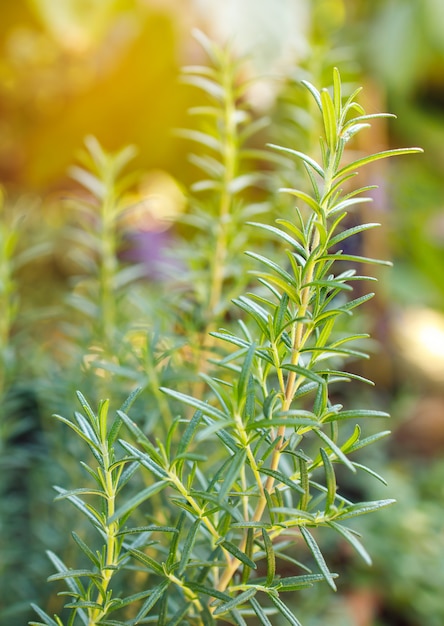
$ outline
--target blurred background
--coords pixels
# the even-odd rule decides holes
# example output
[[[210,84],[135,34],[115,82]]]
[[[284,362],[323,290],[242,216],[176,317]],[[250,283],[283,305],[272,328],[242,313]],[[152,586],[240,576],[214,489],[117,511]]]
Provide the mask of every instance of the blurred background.
[[[19,224],[16,245],[22,251],[37,251],[15,274],[18,316],[12,334],[19,345],[14,357],[4,339],[2,391],[10,399],[45,362],[40,352],[51,353],[56,340],[41,321],[53,305],[72,270],[59,237],[68,218],[59,199],[73,186],[66,173],[86,135],[94,135],[107,150],[117,150],[131,143],[138,147],[134,165],[145,173],[145,191],[177,211],[183,211],[185,193],[196,174],[187,160],[188,145],[174,136],[174,129],[186,125],[186,113],[196,94],[178,83],[181,65],[205,62],[190,32],[197,27],[220,43],[230,38],[238,54],[248,54],[248,72],[258,80],[250,97],[257,113],[270,112],[275,136],[291,144],[291,126],[286,118],[295,93],[293,84],[306,76],[319,87],[330,84],[331,67],[336,65],[349,80],[364,87],[361,101],[368,113],[389,111],[399,118],[374,125],[361,148],[367,151],[419,144],[425,153],[372,168],[371,181],[380,184],[368,220],[383,222],[383,227],[362,242],[369,255],[392,260],[395,268],[381,273],[378,295],[366,313],[378,346],[364,373],[376,381],[379,406],[391,412],[391,440],[372,455],[389,484],[388,490],[365,484],[360,487],[367,498],[396,497],[399,504],[360,522],[365,544],[375,562],[370,570],[347,553],[331,548],[331,559],[344,574],[337,594],[299,593],[297,615],[305,626],[441,626],[444,622],[444,515],[444,2],[435,0],[149,0],[0,0],[0,182],[4,204],[1,210],[3,258],[7,258],[8,223]],[[31,393],[24,404],[22,391],[12,426],[2,410],[1,446],[3,470],[11,476],[2,494],[1,540],[0,625],[23,624],[29,619],[28,604],[49,595],[44,579],[51,572],[43,551],[54,539],[51,484],[61,481],[48,466],[39,473],[36,468],[42,451],[38,419],[28,420],[43,410]],[[41,331],[44,345],[32,352],[29,340]],[[3,274],[0,279],[0,303],[5,283]]]

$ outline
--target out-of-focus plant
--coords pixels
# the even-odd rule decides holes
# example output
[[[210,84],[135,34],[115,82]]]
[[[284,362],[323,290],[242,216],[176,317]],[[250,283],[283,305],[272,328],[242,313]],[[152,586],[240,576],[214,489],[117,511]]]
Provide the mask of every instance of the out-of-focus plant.
[[[390,107],[399,116],[399,123],[388,126],[389,137],[392,144],[402,141],[410,141],[412,136],[420,136],[425,152],[424,159],[397,163],[387,178],[394,209],[390,216],[390,228],[388,232],[392,256],[395,260],[394,271],[390,278],[391,303],[403,306],[429,306],[442,311],[444,304],[441,276],[442,270],[443,231],[442,226],[442,168],[444,129],[442,115],[444,92],[443,72],[444,64],[444,41],[441,35],[443,5],[433,0],[395,0],[388,3],[357,3],[363,6],[356,12],[355,31],[366,35],[356,40],[356,49],[366,75],[376,86]],[[422,208],[420,213],[417,209],[419,201]],[[396,209],[402,206],[402,212]]]
[[[202,105],[190,108],[189,113],[197,121],[195,129],[178,129],[177,134],[194,143],[198,150],[189,155],[189,159],[203,177],[191,185],[190,210],[182,221],[194,230],[188,241],[183,241],[178,256],[184,255],[184,270],[183,279],[188,291],[179,303],[182,310],[189,305],[193,324],[198,332],[193,348],[199,354],[196,364],[201,370],[214,341],[210,333],[224,321],[232,297],[242,289],[249,280],[245,260],[241,255],[251,235],[244,227],[245,222],[270,208],[258,191],[265,183],[262,161],[267,158],[265,152],[251,144],[255,135],[269,124],[268,117],[255,118],[248,96],[249,82],[245,77],[246,65],[243,58],[234,62],[230,46],[221,47],[208,39],[201,31],[195,31],[195,36],[207,55],[210,65],[188,66],[183,69],[182,81],[199,89],[204,98]]]
[[[89,136],[85,142],[85,148],[79,155],[79,163],[69,169],[72,177],[82,188],[65,201],[70,210],[70,216],[61,238],[63,247],[64,263],[71,275],[65,306],[59,301],[62,322],[58,334],[56,357],[54,364],[57,369],[52,380],[53,392],[49,389],[45,397],[53,409],[61,410],[70,394],[74,393],[76,387],[81,386],[86,373],[94,380],[92,388],[105,388],[111,371],[117,376],[123,376],[123,380],[137,376],[131,341],[127,338],[137,319],[137,313],[128,298],[129,289],[139,279],[145,276],[146,269],[140,264],[128,263],[121,259],[124,230],[122,224],[125,214],[135,209],[135,204],[128,199],[128,191],[137,181],[137,173],[124,171],[135,154],[134,148],[130,147],[113,154],[103,149],[95,138]]]
[[[250,293],[239,292],[235,300],[240,318],[238,329],[211,331],[222,354],[210,376],[205,363],[200,369],[207,389],[193,395],[168,387],[162,391],[177,403],[177,417],[166,424],[166,436],[147,434],[121,409],[109,422],[107,401],[100,403],[96,414],[80,393],[83,413],[76,413],[73,421],[60,417],[90,449],[89,461],[83,465],[93,483],[73,490],[58,489],[60,497],[74,505],[98,532],[99,542],[73,534],[85,564],[73,569],[52,554],[57,573],[51,578],[65,581],[68,599],[63,616],[52,617],[36,606],[41,621],[33,625],[125,625],[142,623],[212,625],[218,622],[245,625],[251,618],[266,626],[277,622],[301,624],[293,611],[293,592],[323,582],[336,590],[335,579],[321,550],[322,528],[327,528],[352,546],[367,562],[371,560],[349,520],[390,504],[392,500],[355,501],[341,492],[341,472],[365,473],[384,483],[377,472],[354,459],[354,453],[386,435],[387,431],[361,437],[361,420],[386,416],[382,412],[353,405],[345,408],[335,401],[335,390],[348,381],[370,382],[346,370],[344,361],[367,356],[362,345],[368,335],[345,330],[336,323],[370,299],[373,294],[353,295],[353,286],[372,277],[357,275],[355,265],[380,262],[343,251],[345,240],[377,225],[372,223],[341,228],[348,211],[366,200],[368,188],[351,185],[360,168],[380,159],[419,151],[415,148],[390,150],[352,160],[345,149],[349,141],[382,114],[367,115],[356,100],[359,90],[344,98],[339,71],[334,71],[332,89],[317,90],[311,83],[305,82],[323,124],[319,158],[282,145],[273,148],[303,163],[308,176],[309,192],[293,187],[281,190],[295,199],[292,215],[278,219],[276,225],[255,223],[241,228],[257,228],[270,241],[280,241],[284,250],[269,257],[254,250],[247,253],[261,268],[254,271],[258,286]],[[204,157],[198,161],[206,173],[223,175],[216,187],[228,203],[232,193],[225,185],[240,183],[232,169]],[[220,97],[227,86],[217,82],[215,73],[199,71],[192,78]],[[143,588],[122,593],[117,581],[127,569]],[[217,256],[212,277],[217,279],[215,305],[223,300],[223,283],[217,272],[225,254]],[[147,485],[137,494],[124,495],[136,471]],[[209,307],[212,283],[198,285]],[[211,136],[198,136],[198,143],[212,146]],[[218,231],[226,251],[226,232]],[[145,516],[146,524],[136,525],[132,522]],[[228,214],[225,209],[218,218],[223,222]],[[310,559],[317,571],[307,571]],[[252,181],[249,174],[240,187]],[[219,119],[219,109],[209,111]]]
[[[9,374],[12,368],[11,363],[12,356],[10,346],[10,339],[12,327],[17,311],[17,291],[15,287],[13,275],[14,271],[14,267],[13,257],[17,243],[18,237],[18,232],[17,228],[11,228],[5,215],[4,199],[2,190],[0,190],[1,194],[0,201],[0,255],[0,305],[2,312],[0,323],[0,393],[2,397],[7,389]]]
[[[443,466],[439,459],[428,460],[417,458],[415,463],[405,457],[400,463],[384,466],[384,473],[397,499],[397,505],[377,518],[370,516],[360,521],[360,530],[365,534],[367,546],[372,555],[373,566],[371,571],[365,570],[357,563],[348,571],[344,585],[346,592],[343,602],[359,589],[366,589],[368,595],[373,595],[374,622],[386,626],[398,622],[411,626],[428,623],[432,626],[439,626],[444,618],[444,611],[439,597],[444,578],[444,568],[440,557],[443,547],[443,526],[440,515],[443,492],[441,479]],[[380,498],[383,486],[374,482],[362,485],[370,497]],[[328,611],[327,603],[319,597],[322,606],[321,613],[325,615]],[[386,459],[380,459],[380,464],[386,464]],[[347,610],[344,604],[342,610],[345,615]],[[389,552],[393,558],[386,559]],[[391,436],[396,439],[396,432]]]
[[[29,597],[38,596],[41,589],[40,583],[28,575],[31,560],[28,553],[39,555],[43,545],[40,541],[44,534],[44,525],[42,521],[49,499],[39,487],[45,473],[44,460],[44,439],[40,422],[33,376],[37,366],[30,324],[22,307],[21,297],[20,273],[31,263],[40,261],[48,252],[48,245],[32,243],[26,236],[22,203],[5,199],[0,188],[0,426],[0,497],[2,504],[0,508],[0,550],[2,557],[0,564],[0,585],[2,589],[0,605],[0,619],[15,620],[23,609],[28,612]],[[42,561],[38,555],[31,566],[38,568],[37,563]],[[33,311],[33,321],[38,317],[38,311]],[[27,552],[22,548],[26,542]],[[11,577],[12,570],[16,575]]]

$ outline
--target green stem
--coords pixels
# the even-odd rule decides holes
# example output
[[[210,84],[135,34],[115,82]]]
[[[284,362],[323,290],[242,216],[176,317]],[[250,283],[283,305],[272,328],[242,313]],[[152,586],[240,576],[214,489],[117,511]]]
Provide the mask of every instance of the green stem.
[[[236,109],[234,94],[234,77],[228,62],[227,66],[222,69],[223,74],[222,81],[225,97],[224,103],[222,140],[223,148],[223,164],[224,170],[221,188],[217,224],[217,230],[214,255],[212,259],[209,280],[210,289],[205,316],[205,327],[203,333],[203,339],[198,366],[198,372],[206,371],[207,363],[207,357],[214,344],[214,339],[209,333],[216,328],[225,279],[225,272],[228,249],[228,229],[233,201],[233,197],[230,187],[236,175],[237,163],[237,145],[238,141],[235,115]]]
[[[301,290],[301,302],[297,315],[298,320],[303,320],[307,314],[313,292],[313,288],[310,284],[313,280],[317,258],[313,258],[306,269],[305,278],[305,285]],[[301,349],[311,333],[311,329],[307,329],[305,321],[297,321],[292,330],[292,350],[291,363],[296,366],[299,362]],[[302,382],[302,377],[297,378],[296,372],[290,370],[285,386],[283,406],[283,411],[290,410],[296,391]],[[265,510],[267,502],[265,496],[265,491],[272,493],[276,480],[270,475],[261,489],[261,495],[253,516],[252,521],[260,521]],[[285,425],[279,426],[275,435],[275,441],[279,440],[273,453],[270,465],[271,470],[278,470],[281,455],[285,445]],[[231,556],[231,563],[222,576],[217,589],[223,592],[229,584],[240,563],[237,558]],[[331,188],[333,176],[333,169],[336,153],[330,155],[325,177],[324,198]],[[308,251],[308,256],[319,247],[320,239],[319,230],[315,228],[313,234],[312,241]],[[246,546],[246,537],[245,535],[239,547],[243,551]],[[327,213],[325,202],[322,206],[324,217]]]
[[[98,592],[96,600],[97,604],[101,604],[103,608],[97,609],[91,609],[89,626],[94,626],[102,620],[108,614],[108,603],[106,597],[110,583],[119,559],[119,548],[117,538],[117,534],[119,530],[119,524],[117,520],[111,523],[107,522],[104,528],[106,535],[106,544],[105,563],[101,570],[101,584],[102,590]],[[102,453],[104,473],[103,485],[106,496],[106,520],[111,519],[115,512],[115,501],[117,490],[117,485],[110,469],[110,453],[106,439],[102,443]]]

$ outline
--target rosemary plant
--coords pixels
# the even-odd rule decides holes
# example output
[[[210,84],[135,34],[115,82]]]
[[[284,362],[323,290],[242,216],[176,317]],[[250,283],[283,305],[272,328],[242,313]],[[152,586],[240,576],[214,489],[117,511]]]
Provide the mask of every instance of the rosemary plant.
[[[0,186],[0,434],[0,550],[2,556],[0,564],[0,586],[2,590],[0,604],[0,621],[19,619],[22,611],[28,612],[30,595],[41,595],[42,589],[35,578],[31,581],[28,576],[31,553],[41,555],[43,544],[41,539],[45,532],[43,520],[47,505],[52,506],[39,488],[45,473],[46,448],[37,405],[35,384],[33,378],[38,360],[33,352],[35,339],[30,332],[29,312],[21,299],[23,275],[34,264],[41,262],[48,253],[48,245],[42,242],[38,244],[29,237],[24,219],[29,210],[29,197],[22,202],[9,200]],[[32,312],[33,323],[38,319],[39,313],[35,308]],[[6,598],[10,604],[6,606]]]
[[[70,168],[71,177],[78,182],[89,195],[82,201],[77,197],[75,201],[76,217],[79,223],[71,228],[71,237],[76,244],[74,247],[75,261],[80,270],[76,281],[75,288],[69,300],[72,305],[90,320],[89,342],[96,342],[104,354],[105,359],[113,354],[120,338],[114,334],[123,326],[117,319],[122,310],[119,306],[122,292],[127,285],[140,276],[140,269],[136,266],[126,267],[119,259],[119,252],[121,248],[121,230],[119,224],[123,214],[130,209],[124,201],[124,195],[135,181],[135,174],[124,174],[124,169],[134,157],[135,151],[133,147],[129,147],[114,154],[106,152],[93,137],[88,137],[85,142],[86,149],[80,153],[80,163]]]
[[[70,168],[69,174],[79,187],[64,200],[70,211],[62,236],[64,247],[64,262],[69,273],[69,290],[59,312],[58,332],[60,337],[53,361],[53,375],[50,385],[42,380],[42,401],[54,411],[63,411],[78,387],[91,395],[91,402],[109,394],[108,386],[111,376],[119,380],[119,389],[123,388],[121,402],[129,392],[128,377],[134,386],[134,379],[141,376],[137,371],[137,361],[130,338],[138,317],[128,298],[130,292],[147,270],[139,264],[129,264],[122,259],[124,231],[123,220],[136,206],[129,196],[137,180],[138,172],[128,171],[128,165],[135,156],[135,148],[130,146],[114,153],[106,151],[93,136],[85,138],[85,148],[79,152],[77,164]]]
[[[177,135],[190,141],[199,149],[188,156],[200,178],[190,186],[190,211],[181,221],[193,230],[192,236],[185,239],[179,252],[184,258],[184,279],[186,290],[179,303],[183,319],[184,297],[188,299],[197,335],[193,349],[198,351],[196,361],[198,373],[208,366],[208,355],[214,347],[214,339],[210,332],[218,328],[226,316],[231,299],[244,288],[249,279],[242,254],[251,236],[243,226],[247,220],[267,210],[268,204],[257,190],[265,185],[265,176],[258,166],[267,155],[251,143],[255,136],[270,123],[266,117],[255,118],[247,94],[250,85],[243,75],[245,68],[244,59],[234,59],[230,46],[221,47],[207,38],[201,31],[195,30],[194,35],[208,58],[209,65],[196,65],[183,67],[181,80],[196,88],[204,100],[202,105],[190,108],[189,113],[196,122],[194,129],[177,129]],[[252,200],[251,189],[256,190]]]
[[[73,570],[51,555],[57,571],[52,580],[65,580],[69,599],[64,616],[51,617],[36,607],[41,620],[33,626],[114,625],[126,626],[140,624],[211,626],[219,622],[243,626],[248,623],[301,625],[294,612],[294,592],[323,582],[336,590],[335,576],[322,553],[322,529],[330,529],[354,548],[367,563],[371,560],[349,520],[392,504],[392,498],[358,503],[341,491],[341,472],[365,472],[384,483],[376,471],[356,461],[355,452],[387,435],[387,431],[362,437],[361,420],[385,417],[387,413],[358,406],[344,407],[335,400],[338,388],[353,379],[369,385],[370,381],[345,369],[345,360],[367,357],[362,347],[367,334],[348,333],[340,323],[373,296],[352,293],[356,285],[373,278],[356,273],[358,264],[385,263],[343,251],[348,239],[378,225],[369,223],[343,228],[348,211],[369,200],[365,194],[372,188],[352,185],[359,169],[379,159],[418,152],[418,148],[390,150],[351,160],[345,149],[348,142],[381,114],[367,115],[356,100],[360,89],[344,98],[339,71],[334,71],[332,88],[319,90],[305,82],[323,124],[319,157],[278,145],[271,148],[304,164],[311,192],[290,187],[281,191],[295,199],[293,213],[270,224],[254,223],[242,228],[255,228],[284,248],[278,259],[253,250],[246,253],[258,266],[254,272],[257,287],[235,299],[239,318],[238,333],[233,329],[211,331],[220,353],[216,371],[201,370],[207,389],[201,394],[188,394],[168,387],[162,391],[184,408],[168,425],[166,437],[149,436],[128,416],[126,405],[108,425],[107,402],[100,404],[97,416],[80,394],[84,414],[77,413],[73,422],[61,417],[89,447],[93,464],[84,465],[95,486],[58,493],[80,509],[98,532],[102,545],[97,551],[84,539],[74,535],[88,566]],[[113,583],[125,569],[134,574],[131,593],[120,595]],[[147,485],[137,494],[126,499],[124,488],[138,471]],[[217,301],[224,292],[218,286]],[[136,525],[141,515],[146,523]]]

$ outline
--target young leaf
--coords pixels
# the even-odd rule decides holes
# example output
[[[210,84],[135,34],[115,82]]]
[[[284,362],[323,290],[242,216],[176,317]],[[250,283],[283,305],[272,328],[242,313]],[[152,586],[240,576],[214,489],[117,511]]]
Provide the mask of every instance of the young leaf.
[[[97,557],[85,542],[73,531],[72,536],[75,541],[82,551],[95,566],[99,569],[100,567],[100,562]]]
[[[187,535],[182,551],[181,557],[177,571],[177,576],[181,577],[184,573],[191,555],[194,544],[196,539],[197,533],[202,522],[200,519],[196,519],[193,523]]]
[[[333,579],[333,576],[329,569],[327,565],[320,549],[315,540],[306,527],[300,525],[300,532],[306,543],[315,560],[318,565],[320,570],[326,581],[333,590],[336,591],[336,586]]]
[[[324,449],[320,447],[320,452],[322,459],[324,467],[326,480],[327,492],[326,500],[325,505],[325,513],[327,516],[329,512],[334,503],[336,495],[336,478],[333,466],[328,455]]]
[[[338,532],[358,553],[368,565],[371,565],[372,563],[371,559],[368,553],[357,537],[356,534],[349,529],[334,521],[329,521],[328,525]]]
[[[353,162],[339,170],[336,175],[335,179],[339,178],[358,169],[363,166],[381,159],[396,156],[411,154],[422,153],[423,149],[416,147],[404,148],[388,150],[364,157]]]
[[[267,615],[262,607],[254,596],[249,599],[249,602],[253,609],[259,621],[262,626],[272,626],[272,624],[268,618]]]
[[[327,89],[322,89],[320,94],[321,98],[323,121],[328,148],[333,152],[337,145],[337,132],[335,107],[329,92]]]
[[[221,615],[225,613],[229,612],[241,605],[249,601],[257,592],[257,588],[250,588],[245,591],[231,599],[230,601],[222,604],[217,607],[214,612],[214,615]]]
[[[247,353],[245,357],[237,384],[237,400],[238,404],[241,404],[246,394],[247,388],[251,374],[253,359],[255,355],[255,344],[251,344]]]
[[[142,465],[148,469],[158,478],[164,480],[168,479],[168,474],[157,462],[153,460],[149,454],[144,452],[140,451],[132,445],[127,442],[123,440],[120,440],[120,444],[131,456],[139,461]]]
[[[302,160],[305,164],[311,168],[322,178],[324,178],[325,174],[322,168],[314,159],[307,155],[299,151],[289,148],[284,147],[277,145],[272,144],[268,144],[269,147],[282,152],[290,154]]]
[[[144,502],[162,490],[168,485],[168,481],[164,480],[161,480],[138,492],[121,505],[111,517],[108,521],[112,523],[119,520],[139,507]]]
[[[130,548],[128,551],[134,558],[141,563],[150,570],[156,574],[163,577],[165,576],[163,569],[161,564],[144,552],[134,548]]]
[[[280,598],[274,594],[270,593],[269,596],[272,602],[275,606],[281,615],[293,626],[302,626],[300,622],[299,622],[293,612]]]
[[[206,403],[201,400],[180,392],[170,389],[162,387],[161,391],[170,396],[182,402],[183,403],[193,407],[198,410],[202,411],[203,414],[212,418],[222,420],[227,420],[228,416],[218,409]]]
[[[142,619],[146,617],[157,602],[163,596],[167,589],[169,585],[169,580],[164,580],[153,588],[149,596],[140,609],[136,616],[134,620],[134,624],[140,623]]]
[[[307,575],[303,575],[287,577],[280,578],[276,583],[275,588],[279,591],[292,591],[312,587],[314,583],[321,582],[325,580],[323,575],[319,574],[309,574]]]
[[[241,562],[246,565],[252,569],[256,570],[258,568],[252,559],[251,559],[234,544],[229,541],[224,539],[217,544],[224,548],[234,556]]]
[[[386,500],[381,500],[366,502],[362,502],[350,505],[341,510],[340,514],[335,518],[339,520],[347,519],[369,513],[380,509],[390,505],[396,502],[394,499],[384,499]]]
[[[196,411],[188,424],[186,429],[181,438],[179,444],[177,451],[177,454],[180,455],[187,451],[194,436],[203,419],[203,415],[202,411]]]
[[[237,480],[241,471],[245,464],[247,453],[246,448],[240,448],[231,458],[228,465],[225,465],[225,476],[219,491],[219,497],[220,501],[224,501],[228,495],[233,485]]]
[[[274,550],[272,542],[266,530],[262,527],[262,535],[266,557],[267,563],[267,575],[265,583],[265,586],[270,587],[274,580],[276,572],[276,563]]]
[[[29,626],[60,626],[60,622],[56,622],[34,603],[31,603],[31,606],[35,612],[39,615],[40,618],[44,620],[44,622],[35,622],[33,621],[29,622]]]

